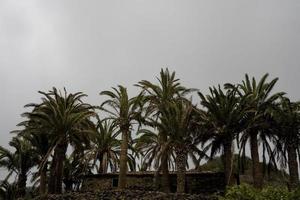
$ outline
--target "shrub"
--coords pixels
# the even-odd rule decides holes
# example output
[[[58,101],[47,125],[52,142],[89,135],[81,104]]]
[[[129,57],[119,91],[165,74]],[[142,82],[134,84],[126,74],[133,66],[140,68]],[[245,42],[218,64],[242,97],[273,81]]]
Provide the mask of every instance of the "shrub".
[[[243,184],[239,186],[233,186],[228,188],[224,197],[219,197],[219,200],[300,200],[300,188],[290,193],[286,187],[282,187],[276,186],[277,187],[272,186],[268,186],[260,190],[255,189],[252,185]]]
[[[256,200],[257,190],[253,187],[249,185],[245,184],[242,184],[242,185],[230,187],[228,188],[227,189],[226,193],[224,197],[221,197],[218,199],[223,200]]]
[[[269,186],[267,187],[266,187],[257,194],[256,200],[290,200],[291,193],[290,193],[286,187],[275,187]]]
[[[290,199],[288,200],[299,200],[300,198],[300,188],[299,188],[293,192],[290,196]]]

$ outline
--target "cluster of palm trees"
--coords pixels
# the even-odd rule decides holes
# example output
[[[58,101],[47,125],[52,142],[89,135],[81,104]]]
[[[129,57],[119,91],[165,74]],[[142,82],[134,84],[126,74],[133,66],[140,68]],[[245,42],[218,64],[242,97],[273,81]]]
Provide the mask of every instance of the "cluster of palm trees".
[[[126,87],[119,86],[109,91],[100,92],[107,99],[99,106],[93,106],[84,102],[85,94],[80,92],[71,94],[66,91],[59,91],[55,88],[48,92],[39,92],[42,96],[42,102],[35,104],[29,104],[25,106],[31,108],[30,112],[23,113],[24,121],[19,124],[21,130],[13,131],[15,135],[10,143],[15,151],[0,147],[0,166],[8,169],[8,177],[1,183],[0,192],[6,188],[12,188],[16,190],[17,197],[25,196],[27,178],[30,174],[32,178],[33,188],[39,188],[40,194],[51,193],[60,193],[64,191],[79,190],[81,183],[81,177],[87,174],[96,173],[119,172],[118,187],[123,190],[126,186],[126,174],[129,170],[134,171],[154,170],[156,179],[162,173],[161,183],[163,191],[169,192],[169,170],[175,170],[177,174],[177,192],[182,194],[185,190],[185,173],[192,163],[197,171],[202,160],[212,158],[218,154],[222,155],[226,185],[230,184],[235,147],[241,158],[249,148],[252,161],[253,183],[255,187],[261,188],[263,184],[263,172],[259,158],[275,167],[280,162],[283,167],[288,166],[290,177],[289,185],[291,189],[297,188],[299,180],[297,160],[300,154],[300,142],[299,138],[300,122],[300,103],[290,101],[283,92],[275,93],[273,88],[278,79],[267,81],[268,74],[264,75],[257,83],[255,78],[250,79],[247,74],[241,83],[231,84],[209,88],[209,94],[205,95],[197,90],[184,87],[175,76],[175,72],[171,72],[167,69],[162,69],[157,83],[153,83],[145,80],[139,82],[135,85],[140,91],[137,96],[129,97]],[[201,102],[192,102],[191,95],[197,91]],[[9,187],[8,178],[15,174],[15,182]]]

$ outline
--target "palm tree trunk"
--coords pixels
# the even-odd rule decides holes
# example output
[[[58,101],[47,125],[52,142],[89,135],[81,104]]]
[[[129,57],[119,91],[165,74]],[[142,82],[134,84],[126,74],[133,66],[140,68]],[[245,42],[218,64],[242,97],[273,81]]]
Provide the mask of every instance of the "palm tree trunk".
[[[104,173],[103,164],[103,154],[101,154],[99,158],[99,164],[100,162],[98,172],[100,174]]]
[[[177,193],[185,193],[185,182],[186,184],[185,175],[185,167],[187,158],[187,154],[186,153],[182,148],[178,148],[176,151],[176,160],[177,178]]]
[[[26,172],[21,172],[18,176],[17,191],[17,198],[24,197],[26,194],[26,187],[27,177]]]
[[[224,144],[224,164],[225,180],[225,184],[228,185],[230,184],[231,176],[232,176],[233,160],[233,155],[232,146],[232,142],[227,142],[229,143]]]
[[[252,163],[253,183],[255,188],[261,189],[263,184],[263,177],[261,167],[259,160],[258,143],[257,134],[255,133],[251,133],[250,140],[250,147],[252,162]]]
[[[170,192],[170,183],[169,185],[170,181],[169,178],[168,161],[168,157],[167,155],[163,155],[161,159],[162,175],[162,184],[163,192],[168,193]]]
[[[168,193],[170,192],[170,183],[169,174],[168,161],[168,157],[167,153],[163,153],[163,155],[161,157],[161,161],[162,179],[162,186],[163,192]],[[165,134],[161,133],[160,134],[160,141],[162,146],[164,146],[167,141],[167,136]]]
[[[159,190],[160,188],[159,187],[161,178],[160,175],[161,167],[160,165],[156,171],[155,170],[154,177],[154,182],[155,190]]]
[[[126,183],[127,165],[127,158],[128,142],[129,138],[128,137],[128,129],[123,129],[122,132],[122,141],[121,145],[120,160],[120,168],[118,184],[118,188],[121,189],[125,189],[126,187]]]
[[[63,142],[61,145],[58,145],[58,150],[57,148],[58,153],[57,156],[58,154],[57,164],[55,170],[56,181],[55,186],[55,193],[57,194],[61,194],[62,192],[63,173],[64,164],[66,151],[67,149],[67,144]]]
[[[50,178],[48,186],[48,192],[51,194],[58,194],[62,193],[62,187],[63,171],[65,156],[67,148],[67,145],[66,140],[63,140],[63,141],[59,143],[55,149],[53,158],[50,169]]]
[[[243,164],[242,163],[240,153],[237,158],[238,158],[237,168],[236,173],[237,171],[236,177],[236,181],[237,185],[240,185],[240,175],[242,171],[242,168]],[[234,150],[233,151],[234,153]]]
[[[50,175],[48,185],[48,193],[50,194],[54,194],[55,188],[55,180],[56,182],[55,175],[55,168],[57,161],[57,155],[56,155],[57,153],[55,152],[51,163],[50,170]]]
[[[46,193],[47,176],[47,163],[42,170],[41,168],[40,175],[40,187],[39,185],[40,194],[42,195]]]
[[[288,162],[290,178],[290,189],[292,190],[296,189],[299,183],[299,178],[298,167],[297,158],[296,149],[289,145],[287,149],[288,153]]]

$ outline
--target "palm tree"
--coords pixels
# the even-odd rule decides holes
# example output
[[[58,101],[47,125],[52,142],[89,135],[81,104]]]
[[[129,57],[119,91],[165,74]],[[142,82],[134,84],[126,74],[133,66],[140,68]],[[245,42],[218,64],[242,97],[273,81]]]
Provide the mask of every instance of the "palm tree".
[[[276,121],[277,126],[275,129],[277,137],[278,135],[277,145],[276,145],[279,152],[280,157],[283,161],[282,163],[286,164],[287,159],[289,169],[290,179],[290,189],[296,189],[299,184],[299,177],[297,157],[297,151],[299,150],[300,142],[300,136],[299,132],[300,128],[300,102],[292,102],[286,97],[282,97],[280,102],[277,108],[274,112],[274,116]],[[289,156],[286,160],[286,153]]]
[[[17,192],[16,196],[21,197],[25,196],[26,192],[26,185],[28,173],[30,169],[34,166],[36,162],[37,156],[33,150],[29,142],[23,138],[19,137],[14,137],[9,143],[15,150],[14,152],[10,152],[9,150],[3,147],[0,147],[0,167],[5,167],[9,172],[8,178],[12,173],[16,173],[17,175]]]
[[[50,145],[51,143],[49,140],[48,136],[45,132],[41,133],[30,132],[23,134],[24,138],[25,138],[29,141],[32,146],[34,152],[38,155],[37,164],[40,167],[38,172],[39,180],[39,190],[41,195],[46,193],[47,183],[47,179],[48,163],[46,162],[43,163],[44,159],[46,156],[48,152],[51,147]]]
[[[141,129],[138,131],[138,135],[141,134],[135,141],[135,148],[140,152],[142,156],[141,171],[144,171],[151,168],[154,164],[154,169],[157,169],[155,176],[156,186],[158,186],[158,177],[161,165],[158,164],[161,159],[162,155],[167,155],[169,159],[168,160],[168,165],[174,169],[173,163],[176,159],[176,155],[175,148],[172,147],[172,143],[167,142],[162,145],[159,140],[159,136],[156,132],[156,130],[145,129]],[[202,142],[201,137],[199,137],[199,133],[203,133],[200,129],[199,119],[199,115],[196,107],[193,107],[193,122],[189,125],[192,126],[189,131],[190,135],[193,139],[189,141],[189,148],[185,150],[187,150],[187,156],[189,156],[195,165],[195,169],[199,169],[200,163],[204,158],[208,158],[205,151],[200,150],[198,147]],[[162,124],[161,125],[162,121],[153,119],[152,123],[149,123],[154,127],[160,130],[160,132],[165,132],[167,126],[171,126]],[[163,113],[167,112],[168,109],[164,109],[160,116],[163,117]],[[188,169],[190,164],[186,163]],[[168,135],[168,141],[170,138]]]
[[[54,150],[53,158],[51,162],[50,173],[50,177],[48,187],[48,193],[61,193],[62,191],[63,168],[66,152],[69,144],[78,147],[82,147],[89,144],[89,138],[90,129],[93,125],[90,118],[95,115],[94,110],[92,106],[83,102],[81,99],[87,95],[80,92],[73,94],[67,94],[66,90],[64,90],[64,95],[55,88],[53,90],[46,93],[41,91],[38,93],[43,94],[42,103],[38,104],[29,104],[25,106],[34,108],[32,112],[25,113],[24,116],[28,116],[29,120],[38,122],[39,126],[35,127],[41,132],[46,130],[49,135],[49,138],[52,143],[50,148],[43,162],[47,162],[48,158]]]
[[[136,86],[140,87],[145,92],[146,98],[147,103],[148,103],[147,107],[147,111],[148,115],[153,114],[151,118],[158,119],[161,114],[162,110],[171,102],[175,100],[184,98],[187,94],[193,91],[192,89],[188,89],[184,87],[180,84],[180,80],[175,77],[175,72],[170,73],[168,69],[161,69],[159,78],[157,78],[159,83],[155,84],[145,80],[140,81]],[[161,168],[163,174],[162,183],[163,188],[164,192],[169,192],[169,181],[168,162],[169,158],[167,154],[160,156],[161,165],[160,170]],[[167,141],[167,134],[161,131],[159,131],[158,135],[159,141],[161,147],[166,148],[165,144]]]
[[[285,93],[280,92],[272,94],[272,90],[279,78],[276,78],[269,82],[266,82],[268,74],[264,75],[257,84],[255,78],[253,77],[251,82],[247,74],[246,73],[245,79],[242,84],[238,84],[239,90],[239,95],[247,99],[245,104],[251,112],[248,112],[246,116],[248,125],[247,130],[244,131],[241,138],[241,148],[245,147],[248,141],[250,141],[250,149],[252,161],[253,178],[255,187],[261,188],[263,183],[263,176],[261,166],[259,160],[259,150],[258,135],[266,148],[270,149],[270,145],[268,143],[268,139],[274,135],[269,134],[268,128],[269,130],[270,109],[274,104],[277,99]],[[226,87],[229,88],[236,87],[230,84],[226,84]]]
[[[153,167],[156,169],[160,168],[159,167],[159,162],[161,154],[160,153],[162,149],[162,146],[159,140],[159,138],[158,134],[154,131],[147,129],[140,129],[137,134],[138,138],[135,139],[134,144],[135,142],[135,146],[134,148],[142,155],[141,170],[141,171],[145,171],[148,169],[152,170],[150,169]],[[169,158],[172,155],[168,155]]]
[[[109,166],[111,170],[111,171],[115,172],[117,168],[119,163],[120,147],[121,141],[117,139],[118,134],[120,133],[116,130],[117,128],[114,123],[110,120],[101,120],[98,118],[94,136],[92,139],[93,143],[91,148],[90,149],[86,154],[87,157],[89,157],[89,161],[93,161],[93,166],[96,166],[97,161],[99,161],[99,165],[97,168],[97,172],[100,173],[107,173]]]
[[[79,153],[75,151],[74,150],[70,156],[66,156],[66,158],[64,162],[64,173],[63,182],[65,187],[65,191],[68,192],[75,191],[73,190],[78,191],[82,182],[82,178],[83,176],[91,173],[91,166],[86,164],[84,160],[84,156]]]
[[[201,111],[202,120],[204,124],[207,128],[208,132],[202,136],[203,141],[204,143],[208,141],[210,142],[209,146],[211,150],[211,158],[215,155],[221,150],[223,150],[224,159],[223,160],[225,175],[225,181],[227,186],[230,183],[232,171],[233,161],[233,141],[240,132],[245,128],[245,124],[244,117],[246,111],[244,105],[243,99],[237,96],[237,88],[235,88],[225,91],[225,94],[220,87],[216,88],[210,88],[210,94],[205,96],[201,92],[198,93],[201,99],[201,104],[207,111]]]
[[[131,98],[128,97],[127,90],[125,87],[119,85],[118,88],[112,88],[112,91],[104,91],[99,94],[104,95],[110,98],[102,103],[101,108],[110,115],[107,119],[112,119],[115,124],[118,128],[122,135],[121,149],[120,156],[120,169],[118,187],[120,189],[124,189],[126,186],[127,162],[128,160],[127,156],[128,152],[128,145],[131,139],[131,133],[133,126],[137,121],[139,124],[142,119],[141,115],[142,111],[141,107],[141,103],[143,99],[143,95],[141,94],[135,97]],[[104,108],[104,106],[108,106],[108,108]]]
[[[15,200],[17,199],[16,195],[17,191],[17,184],[15,183],[9,183],[7,179],[6,179],[0,182],[0,199],[7,200]]]
[[[185,174],[189,149],[193,146],[193,142],[198,136],[196,132],[194,132],[195,125],[197,122],[195,116],[196,115],[195,108],[189,101],[184,100],[180,100],[172,103],[163,110],[162,114],[160,119],[161,123],[157,124],[162,130],[168,134],[168,138],[167,145],[171,147],[176,154],[175,162],[176,166],[177,174],[177,193],[185,193]]]
[[[157,189],[159,189],[160,184],[159,179],[159,172],[160,172],[163,165],[159,163],[161,161],[163,156],[168,158],[167,163],[171,168],[172,169],[174,169],[173,162],[174,159],[175,161],[175,155],[171,148],[170,148],[165,144],[167,143],[162,143],[159,137],[159,136],[155,130],[145,129],[140,129],[137,134],[139,137],[135,139],[134,144],[135,142],[135,146],[134,148],[139,152],[142,157],[140,169],[140,171],[146,171],[147,169],[151,170],[153,168],[152,167],[156,170],[154,176],[154,182]],[[155,128],[157,121],[151,125]],[[168,190],[166,191],[169,191],[169,189],[167,186]]]
[[[3,168],[4,168],[9,172],[6,178],[7,179],[14,173],[18,173],[18,165],[16,157],[16,155],[8,149],[1,146],[0,147],[0,167]]]
[[[48,163],[43,161],[51,147],[51,143],[48,133],[47,135],[47,130],[42,130],[38,121],[30,120],[28,119],[16,125],[18,126],[25,127],[21,130],[16,130],[11,132],[11,133],[15,133],[19,136],[22,137],[30,143],[35,154],[38,156],[36,161],[37,161],[36,165],[40,167],[39,168],[38,172],[33,175],[33,181],[35,181],[39,178],[39,187],[40,193],[41,195],[46,193],[47,179]],[[23,115],[26,116],[26,114]]]

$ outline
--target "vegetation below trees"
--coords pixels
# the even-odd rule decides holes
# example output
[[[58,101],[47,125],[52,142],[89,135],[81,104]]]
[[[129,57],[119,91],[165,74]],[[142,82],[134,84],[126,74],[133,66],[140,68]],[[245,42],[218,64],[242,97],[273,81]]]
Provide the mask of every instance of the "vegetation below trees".
[[[291,192],[285,187],[280,187],[268,186],[264,188],[261,190],[255,189],[253,186],[245,184],[241,184],[243,185],[237,186],[229,187],[224,197],[219,197],[219,200],[299,200],[300,198],[300,191],[299,189]]]
[[[252,173],[251,162],[252,164],[251,158],[247,157],[245,157],[243,161],[241,161],[239,155],[235,154],[233,162],[233,175],[231,179],[231,185],[247,183],[245,184],[253,184]],[[287,187],[289,182],[289,176],[285,170],[279,170],[277,169],[273,166],[269,164],[265,163],[260,163],[262,167],[263,170],[264,184],[270,186]],[[222,157],[217,157],[213,159],[204,164],[199,167],[199,170],[203,171],[207,171],[220,172],[224,171],[223,160],[222,162]]]

